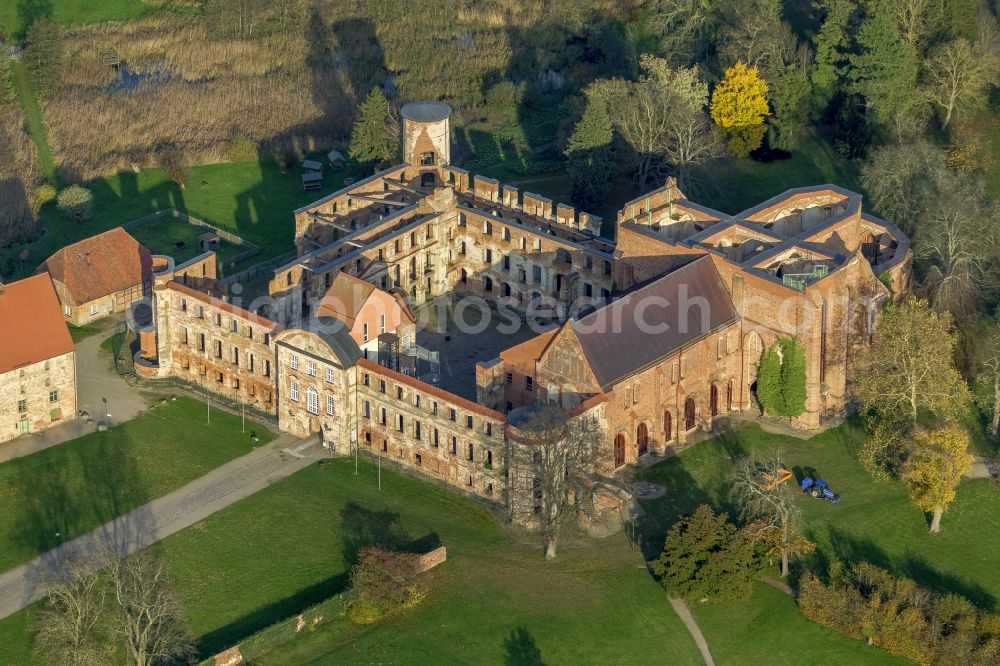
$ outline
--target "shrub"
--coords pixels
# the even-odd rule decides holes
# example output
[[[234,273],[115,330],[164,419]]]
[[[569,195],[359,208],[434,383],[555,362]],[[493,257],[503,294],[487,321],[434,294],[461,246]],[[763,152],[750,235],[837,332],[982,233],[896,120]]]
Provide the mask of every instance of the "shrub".
[[[253,161],[258,159],[258,147],[255,141],[247,134],[241,132],[234,135],[230,140],[227,152],[228,159],[231,161]]]
[[[427,594],[426,575],[420,574],[417,569],[418,556],[414,554],[393,552],[377,547],[369,547],[361,550],[359,562],[351,569],[351,583],[358,594],[349,607],[348,616],[357,624],[371,624],[394,612],[420,604]]]
[[[807,618],[853,638],[861,639],[922,664],[994,664],[1000,659],[1000,618],[977,610],[966,599],[953,595],[939,595],[918,587],[911,579],[893,577],[888,571],[863,562],[848,572],[838,561],[830,566],[829,580],[825,583],[813,574],[807,574],[800,583],[799,608]]]
[[[183,156],[180,150],[172,145],[161,150],[158,155],[158,161],[168,179],[178,184],[181,189],[185,189],[187,180],[189,180],[189,172],[187,168],[184,164]]]
[[[93,198],[91,192],[87,189],[78,185],[73,185],[63,189],[58,195],[57,200],[58,208],[63,214],[77,222],[81,222],[91,218],[93,211]]]
[[[36,205],[40,207],[56,199],[57,195],[56,188],[47,183],[40,186],[36,189],[35,197]]]

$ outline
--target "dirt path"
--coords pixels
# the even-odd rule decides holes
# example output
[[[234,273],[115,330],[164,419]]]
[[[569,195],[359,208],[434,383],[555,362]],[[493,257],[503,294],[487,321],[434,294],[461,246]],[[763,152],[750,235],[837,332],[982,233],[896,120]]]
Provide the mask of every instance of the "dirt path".
[[[711,654],[707,643],[700,629],[683,600],[668,596],[669,601],[674,611],[678,615],[693,638],[701,653],[706,666],[714,666],[714,660]]]

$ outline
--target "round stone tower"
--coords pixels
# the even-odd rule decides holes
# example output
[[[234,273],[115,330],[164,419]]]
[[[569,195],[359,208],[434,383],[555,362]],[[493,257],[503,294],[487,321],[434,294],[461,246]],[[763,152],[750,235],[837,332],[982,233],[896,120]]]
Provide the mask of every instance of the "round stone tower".
[[[435,101],[417,101],[406,104],[401,108],[404,156],[404,161],[413,166],[444,166],[450,163],[450,124],[449,120],[452,110],[448,104]]]

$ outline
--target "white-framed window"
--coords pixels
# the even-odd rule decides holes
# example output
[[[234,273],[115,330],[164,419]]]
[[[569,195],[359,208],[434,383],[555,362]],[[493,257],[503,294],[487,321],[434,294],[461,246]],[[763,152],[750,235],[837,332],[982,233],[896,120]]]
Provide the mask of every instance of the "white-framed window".
[[[363,323],[363,341],[366,342],[369,340],[369,328],[367,323]]]
[[[334,407],[335,401],[333,395],[328,395],[326,401],[326,411],[327,415],[332,416],[334,415]]]
[[[64,305],[64,312],[66,316],[72,316],[72,307],[68,305]]]
[[[317,369],[315,363],[311,361],[307,361],[307,375],[315,377],[317,373]]]
[[[96,304],[91,304],[90,309],[90,315],[92,316],[98,314],[98,305]]]
[[[386,331],[386,319],[385,314],[381,314],[380,317],[380,333],[385,333]]]
[[[297,402],[299,399],[299,390],[298,385],[296,381],[292,381],[290,387],[291,400]]]
[[[292,370],[298,370],[299,364],[297,355],[291,355],[290,360],[290,366]]]
[[[307,412],[314,414],[319,414],[319,398],[318,393],[315,388],[310,387],[307,391]]]
[[[333,369],[327,369],[325,372],[325,381],[328,383],[333,383],[334,379]]]

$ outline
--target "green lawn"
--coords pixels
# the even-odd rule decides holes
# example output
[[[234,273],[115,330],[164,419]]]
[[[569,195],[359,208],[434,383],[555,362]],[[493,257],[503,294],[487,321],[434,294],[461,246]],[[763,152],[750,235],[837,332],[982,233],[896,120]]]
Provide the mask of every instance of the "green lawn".
[[[98,327],[88,325],[80,326],[76,326],[72,324],[67,324],[73,342],[77,344],[83,340],[93,335],[100,333],[102,329]]]
[[[47,137],[47,129],[44,122],[40,105],[32,83],[30,75],[23,61],[18,61],[13,64],[13,79],[15,91],[18,97],[24,117],[26,128],[36,148],[40,167],[46,179],[53,184],[59,183],[55,158]]]
[[[377,489],[375,468],[362,462],[360,477],[353,477],[353,461],[341,459],[323,469],[313,466],[167,540],[162,544],[186,599],[190,623],[206,656],[345,587],[349,565],[360,546],[374,542],[421,551],[440,543],[448,547],[448,562],[434,571],[432,593],[423,605],[375,627],[362,628],[339,622],[255,663],[470,663],[502,663],[506,641],[518,627],[526,630],[546,660],[552,663],[649,663],[667,649],[676,655],[676,664],[698,663],[696,648],[667,603],[661,588],[648,576],[638,555],[631,552],[623,536],[574,547],[567,544],[557,562],[545,564],[533,541],[519,544],[500,528],[488,508],[408,477],[382,470],[382,492]]]
[[[857,461],[854,452],[865,434],[852,422],[806,441],[768,434],[755,427],[711,439],[641,473],[642,477],[667,486],[667,496],[645,504],[650,516],[642,525],[645,550],[649,555],[661,549],[663,536],[676,517],[704,503],[731,509],[726,492],[726,479],[732,458],[750,450],[780,448],[785,462],[798,478],[808,474],[826,479],[844,499],[837,506],[803,495],[800,500],[809,536],[819,545],[816,554],[796,567],[800,571],[807,566],[821,573],[832,558],[853,562],[868,561],[914,579],[930,589],[959,593],[987,610],[1000,611],[1000,577],[995,575],[1000,566],[1000,490],[988,480],[963,481],[956,499],[944,516],[941,534],[929,535],[927,517],[909,502],[900,483],[895,481],[873,482]]]
[[[64,218],[52,203],[43,207],[39,218],[46,231],[45,235],[31,243],[0,250],[0,266],[4,261],[16,263],[16,258],[26,247],[31,255],[22,274],[26,275],[55,251],[66,245],[162,209],[174,208],[235,234],[260,246],[262,251],[253,259],[259,261],[294,250],[293,210],[342,187],[344,176],[358,174],[358,168],[352,165],[337,171],[325,170],[325,186],[322,191],[302,191],[299,169],[284,173],[274,160],[223,163],[190,167],[190,178],[185,189],[166,179],[161,168],[152,168],[136,173],[128,171],[87,183],[94,196],[95,217],[81,225]],[[171,221],[176,225],[190,226],[180,221]]]
[[[793,664],[801,662],[815,664],[900,665],[912,663],[905,658],[894,656],[883,650],[843,636],[810,621],[801,614],[792,598],[762,583],[754,585],[752,597],[746,601],[724,604],[694,604],[692,611],[708,643],[717,664]]]
[[[23,37],[31,23],[36,19],[48,15],[64,26],[80,25],[115,20],[127,20],[137,18],[151,11],[156,3],[146,2],[142,0],[53,0],[43,1],[21,0],[6,0],[0,4],[0,30],[19,38]]]
[[[151,500],[175,489],[228,461],[251,450],[249,435],[241,433],[240,418],[218,410],[213,415],[211,425],[205,425],[204,406],[194,400],[179,398],[156,407],[132,420],[103,433],[96,432],[26,457],[0,464],[0,571],[5,571],[66,540],[86,532]],[[273,437],[266,428],[254,425],[262,443]]]
[[[171,256],[179,264],[203,253],[199,245],[199,237],[209,230],[171,217],[163,217],[157,220],[131,228],[130,233],[153,253]],[[219,264],[228,264],[234,256],[244,251],[245,249],[220,238],[220,246],[216,253]]]

